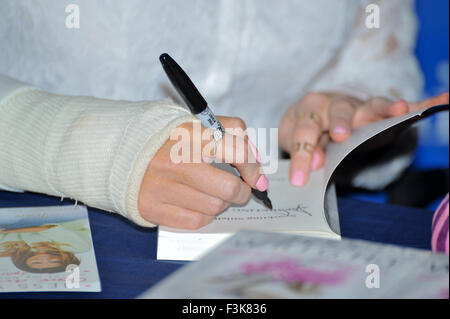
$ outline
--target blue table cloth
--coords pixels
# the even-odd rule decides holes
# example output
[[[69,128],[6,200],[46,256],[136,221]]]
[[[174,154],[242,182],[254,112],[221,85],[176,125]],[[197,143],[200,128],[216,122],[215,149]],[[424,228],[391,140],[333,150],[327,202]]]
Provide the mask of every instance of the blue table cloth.
[[[156,252],[157,232],[153,229],[140,228],[118,215],[105,212],[89,207],[88,211],[102,288],[102,292],[97,293],[79,292],[63,292],[59,293],[51,292],[29,293],[0,293],[0,299],[5,298],[134,298],[187,263],[179,262],[156,261]],[[432,211],[366,202],[356,200],[339,198],[338,202],[342,237],[353,238],[430,250]],[[13,193],[0,191],[0,207],[48,206],[53,205],[74,205],[73,201],[65,200],[61,202],[58,198],[32,193]]]

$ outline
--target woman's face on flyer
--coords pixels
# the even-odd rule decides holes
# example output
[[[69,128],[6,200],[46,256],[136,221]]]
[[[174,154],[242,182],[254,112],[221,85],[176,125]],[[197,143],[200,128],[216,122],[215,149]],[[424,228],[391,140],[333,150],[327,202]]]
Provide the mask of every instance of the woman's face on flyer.
[[[40,269],[53,268],[61,266],[62,264],[60,257],[54,255],[42,253],[40,253],[28,258],[26,262],[29,267],[36,269]]]

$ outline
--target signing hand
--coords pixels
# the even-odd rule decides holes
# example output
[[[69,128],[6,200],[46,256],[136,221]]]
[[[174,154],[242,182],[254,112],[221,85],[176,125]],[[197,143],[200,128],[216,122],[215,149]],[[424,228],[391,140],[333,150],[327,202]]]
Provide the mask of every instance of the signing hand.
[[[236,174],[227,172],[211,165],[206,161],[195,163],[184,162],[176,163],[171,159],[171,150],[178,141],[168,140],[154,156],[148,167],[141,185],[138,203],[139,212],[144,219],[154,224],[187,229],[197,229],[213,221],[214,217],[233,203],[240,204],[246,203],[250,197],[251,187],[264,191],[268,186],[268,181],[265,176],[260,173],[260,166],[254,146],[250,144],[245,134],[237,135],[226,133],[224,137],[218,142],[216,151],[211,156],[224,162],[232,164],[238,169],[245,182],[240,179]],[[239,129],[241,133],[246,129],[245,123],[239,118],[217,117],[226,129]],[[192,155],[197,155],[203,159],[200,153],[207,146],[194,145],[195,141],[191,138],[189,150],[192,150]],[[179,127],[186,131],[190,137],[194,135],[192,123],[186,123]],[[226,138],[231,138],[234,143],[225,143]],[[203,127],[201,131],[210,130]],[[204,141],[207,145],[211,142]]]
[[[394,101],[381,97],[377,97],[364,101],[346,95],[326,93],[309,93],[298,102],[289,107],[283,117],[279,127],[279,142],[281,147],[291,155],[290,178],[292,185],[301,186],[306,185],[311,170],[316,170],[323,166],[325,158],[323,148],[330,138],[335,142],[342,142],[350,136],[352,130],[382,119],[401,115],[436,105],[449,103],[449,94],[445,93],[430,99],[414,103],[409,103],[403,100]]]

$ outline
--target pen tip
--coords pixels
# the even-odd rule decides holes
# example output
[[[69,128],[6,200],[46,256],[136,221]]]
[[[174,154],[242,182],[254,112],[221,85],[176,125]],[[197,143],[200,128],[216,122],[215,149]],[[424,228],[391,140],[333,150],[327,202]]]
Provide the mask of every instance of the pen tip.
[[[166,53],[162,53],[164,54],[161,54],[159,58],[160,62],[164,64],[165,63],[169,60],[167,59],[170,59],[170,56]]]
[[[272,204],[269,198],[265,198],[267,199],[264,201],[265,206],[271,210],[273,209]]]

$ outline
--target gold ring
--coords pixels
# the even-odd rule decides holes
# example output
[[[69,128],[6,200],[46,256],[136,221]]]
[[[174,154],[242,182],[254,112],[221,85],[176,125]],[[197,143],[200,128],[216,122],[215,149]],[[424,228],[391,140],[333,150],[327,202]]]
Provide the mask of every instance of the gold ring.
[[[318,125],[321,130],[323,129],[323,125],[322,120],[319,114],[315,112],[305,113],[307,112],[303,112],[297,116],[298,120],[302,120],[307,117],[309,118]]]
[[[313,144],[306,142],[302,143],[298,142],[294,144],[294,152],[297,152],[301,150],[302,149],[308,153],[311,154],[313,154],[315,150],[315,146]]]
[[[310,114],[310,118],[318,125],[321,130],[323,129],[323,125],[321,117],[315,112],[311,112]]]

